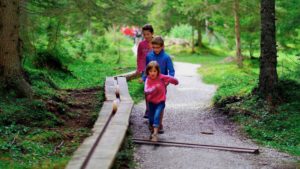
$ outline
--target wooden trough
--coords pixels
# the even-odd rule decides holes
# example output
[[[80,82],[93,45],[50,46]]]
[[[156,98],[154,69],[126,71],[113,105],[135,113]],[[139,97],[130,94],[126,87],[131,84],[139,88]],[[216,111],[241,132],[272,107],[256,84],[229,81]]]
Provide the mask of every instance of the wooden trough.
[[[122,144],[124,138],[126,134],[127,129],[129,125],[129,119],[132,108],[134,104],[129,94],[127,82],[125,77],[107,77],[105,83],[105,95],[106,101],[104,102],[99,114],[98,118],[94,125],[93,130],[92,128],[93,134],[89,137],[84,140],[84,141],[74,154],[72,158],[68,164],[66,168],[69,169],[108,169],[112,167],[115,158],[118,151]]]

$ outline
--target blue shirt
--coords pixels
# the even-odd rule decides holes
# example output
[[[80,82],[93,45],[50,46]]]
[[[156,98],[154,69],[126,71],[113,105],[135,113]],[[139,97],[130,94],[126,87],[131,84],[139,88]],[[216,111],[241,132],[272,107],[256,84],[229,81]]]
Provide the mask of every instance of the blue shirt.
[[[160,69],[160,73],[165,75],[169,75],[173,77],[175,76],[175,72],[173,64],[171,59],[169,55],[165,53],[164,49],[162,49],[162,51],[158,54],[157,54],[152,50],[147,54],[146,59],[146,64],[147,66],[149,62],[153,61],[157,61],[159,65]],[[146,75],[144,75],[143,77],[144,81],[146,79]]]

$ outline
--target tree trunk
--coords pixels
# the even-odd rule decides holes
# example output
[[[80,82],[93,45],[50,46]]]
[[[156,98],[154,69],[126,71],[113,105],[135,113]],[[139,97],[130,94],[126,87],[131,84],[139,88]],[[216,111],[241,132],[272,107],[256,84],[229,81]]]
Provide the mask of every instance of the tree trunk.
[[[197,42],[198,40],[198,47],[201,48],[203,47],[202,38],[201,29],[201,25],[200,21],[197,21],[197,26],[198,38]]]
[[[10,88],[14,88],[18,96],[32,98],[32,91],[30,86],[25,80],[22,73],[21,64],[21,57],[19,31],[19,24],[20,4],[20,0],[0,0],[0,60],[0,82],[1,88],[6,87]]]
[[[278,77],[276,68],[277,66],[277,54],[276,43],[275,10],[275,0],[261,0],[261,45],[260,64],[259,87],[259,91],[262,95],[269,103],[273,103],[278,97],[277,85],[278,83]]]
[[[236,46],[236,54],[238,67],[241,68],[243,67],[243,60],[241,52],[241,48],[240,33],[240,28],[239,11],[239,0],[234,0],[234,10],[235,26],[235,30]]]
[[[30,34],[32,30],[30,28],[31,23],[28,17],[28,14],[25,8],[21,8],[20,17],[20,28],[19,33],[20,31],[20,37],[22,40],[22,54],[23,52],[27,53],[27,55],[23,55],[22,58],[22,66],[26,63],[26,59],[31,56],[34,56],[36,51],[34,50],[36,50],[33,42],[31,41],[30,37],[29,33]],[[22,0],[21,5],[22,6],[26,6],[28,2],[26,1],[28,0]]]
[[[192,25],[192,53],[196,52],[195,51],[195,47],[194,34],[194,27]]]

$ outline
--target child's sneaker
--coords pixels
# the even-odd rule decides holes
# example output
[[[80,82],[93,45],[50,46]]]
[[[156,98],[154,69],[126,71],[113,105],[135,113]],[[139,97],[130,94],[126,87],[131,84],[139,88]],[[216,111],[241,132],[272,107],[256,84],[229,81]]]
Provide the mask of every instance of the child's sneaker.
[[[163,134],[164,132],[163,125],[160,125],[159,128],[158,134],[159,132],[159,134]]]
[[[148,115],[149,113],[146,109],[144,116],[142,117],[148,119],[149,118]]]
[[[157,142],[158,141],[158,137],[157,134],[152,134],[151,137],[151,141],[153,142]]]

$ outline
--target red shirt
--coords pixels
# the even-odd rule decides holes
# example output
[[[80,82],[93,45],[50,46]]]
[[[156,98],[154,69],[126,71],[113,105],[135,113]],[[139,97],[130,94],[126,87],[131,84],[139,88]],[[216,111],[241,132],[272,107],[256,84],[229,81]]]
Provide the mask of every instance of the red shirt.
[[[145,71],[146,65],[146,57],[148,53],[149,52],[150,52],[152,48],[150,44],[145,40],[144,40],[140,42],[138,46],[137,55],[137,71],[140,72]]]
[[[145,92],[147,99],[147,101],[153,103],[157,104],[162,101],[165,101],[166,99],[166,85],[168,85],[170,83],[177,85],[178,84],[178,80],[176,78],[166,75],[160,74],[157,78],[152,80],[152,79],[147,77],[146,81],[145,82],[144,92]]]

